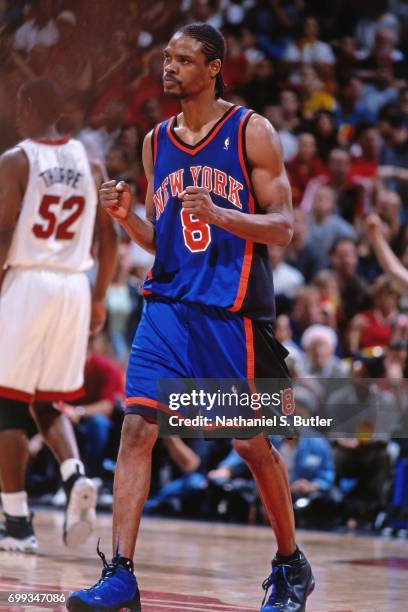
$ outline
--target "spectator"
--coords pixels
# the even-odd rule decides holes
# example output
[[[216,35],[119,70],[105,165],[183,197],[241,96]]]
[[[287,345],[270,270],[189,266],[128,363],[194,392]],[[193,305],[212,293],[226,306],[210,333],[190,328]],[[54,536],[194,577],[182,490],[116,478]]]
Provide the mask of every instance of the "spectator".
[[[350,154],[345,150],[339,148],[335,148],[330,152],[327,168],[327,172],[315,178],[310,180],[305,190],[301,205],[306,212],[311,212],[316,191],[320,186],[325,185],[333,189],[335,196],[335,206],[334,210],[347,220],[352,223],[355,217],[361,215],[365,206],[365,202],[366,190],[368,186],[367,181],[359,177],[352,177],[350,173],[351,164],[350,159]]]
[[[347,375],[347,368],[335,354],[338,341],[336,332],[332,328],[322,325],[311,325],[303,334],[301,340],[301,345],[306,354],[305,374],[320,378],[330,379],[331,378],[341,378]]]
[[[363,91],[362,103],[369,111],[373,116],[377,117],[380,109],[385,105],[394,102],[398,96],[398,90],[395,84],[394,68],[392,64],[384,63],[375,70],[371,79],[372,82],[365,85]]]
[[[275,295],[278,296],[282,295],[291,301],[296,295],[297,291],[304,283],[304,278],[300,271],[285,262],[284,258],[285,254],[285,248],[277,245],[268,245],[268,251],[273,272]]]
[[[320,111],[316,112],[311,123],[310,128],[313,132],[315,136],[317,146],[318,154],[321,160],[326,164],[331,150],[338,146],[337,137],[337,129],[333,113],[321,109]]]
[[[293,226],[294,232],[292,240],[286,249],[286,258],[287,263],[296,268],[303,274],[306,283],[309,283],[312,279],[325,265],[324,258],[318,244],[312,242],[307,238],[308,228],[308,221],[306,213],[302,210],[298,208],[293,211],[294,221]]]
[[[331,67],[335,62],[335,57],[330,45],[318,39],[319,33],[319,23],[315,17],[309,16],[304,20],[302,33],[300,39],[295,43],[289,43],[283,55],[283,60],[291,64],[297,65],[302,64],[312,64],[317,66],[322,70],[326,69],[327,74],[327,67]]]
[[[92,65],[85,48],[79,37],[79,33],[77,27],[77,21],[74,13],[70,11],[63,11],[56,17],[56,24],[58,31],[58,41],[51,49],[46,68],[45,75],[58,83],[63,90],[66,96],[72,95],[73,93],[88,92],[92,84]]]
[[[261,111],[263,107],[269,104],[273,104],[276,100],[277,83],[274,66],[271,60],[265,57],[257,64],[254,70],[254,73],[250,81],[243,87],[242,92],[245,99],[250,107],[259,112]]]
[[[376,118],[375,114],[369,110],[365,104],[363,96],[363,85],[360,79],[352,75],[342,79],[340,83],[340,103],[335,112],[336,121],[339,128],[339,140],[341,144],[348,144],[353,140],[355,127],[360,123],[367,121],[374,122]]]
[[[337,105],[335,98],[326,90],[322,81],[319,77],[318,72],[311,66],[304,66],[300,72],[300,85],[303,96],[303,114],[306,119],[311,119],[316,111],[323,110],[334,112]]]
[[[126,249],[122,248],[120,251],[117,267],[113,280],[107,291],[106,298],[106,302],[108,318],[108,329],[117,361],[125,366],[129,350],[128,340],[127,336],[129,321],[132,311],[131,291],[128,285],[129,269],[129,258]]]
[[[323,320],[323,315],[320,298],[320,293],[316,287],[306,286],[299,290],[293,306],[291,317],[291,324],[294,342],[300,343],[303,332],[310,326],[316,324],[321,324]]]
[[[379,176],[384,182],[388,189],[397,190],[404,204],[404,219],[408,220],[408,173],[406,169],[408,168],[408,127],[405,126],[404,117],[398,109],[396,110],[391,110],[382,117],[381,128],[386,141],[380,153],[380,161]]]
[[[317,153],[316,141],[313,134],[304,132],[298,135],[298,154],[291,160],[287,166],[288,174],[292,189],[293,204],[297,206],[301,201],[306,187],[310,179],[320,175],[324,172],[324,166]]]
[[[92,159],[104,161],[107,153],[120,135],[123,122],[124,105],[118,101],[110,101],[106,106],[99,116],[95,118],[94,127],[84,127],[77,136],[84,145]]]
[[[285,163],[291,161],[296,155],[298,151],[298,142],[297,138],[294,134],[284,127],[284,121],[282,108],[277,105],[268,105],[263,110],[263,114],[275,128],[279,135],[281,141]]]
[[[163,54],[161,48],[155,48],[150,51],[147,63],[147,70],[130,86],[134,93],[131,100],[126,109],[124,118],[126,124],[134,124],[138,126],[143,130],[143,119],[142,106],[145,101],[151,98],[157,98],[160,104],[162,120],[177,113],[179,109],[177,102],[164,97],[162,81],[163,65]]]
[[[351,177],[362,177],[373,180],[377,174],[379,156],[381,144],[380,135],[378,130],[373,123],[364,122],[356,126],[355,135],[355,139],[354,156],[352,160],[350,174]]]
[[[350,322],[349,337],[349,348],[351,353],[355,354],[364,349],[369,349],[373,350],[376,347],[384,347],[388,346],[391,340],[391,325],[396,316],[399,293],[395,283],[383,275],[376,280],[371,289],[371,293],[372,305],[370,309],[358,313]]]
[[[16,32],[14,38],[14,48],[17,50],[27,54],[37,45],[42,45],[46,47],[50,47],[58,41],[58,31],[53,16],[53,0],[38,0],[34,5],[31,12],[32,17],[23,23]]]
[[[300,100],[298,95],[294,89],[282,89],[280,92],[279,101],[282,112],[282,127],[292,133],[299,128],[301,122],[300,115]]]
[[[405,251],[408,239],[408,228],[407,224],[401,220],[402,209],[400,196],[397,192],[384,189],[380,189],[377,195],[375,209],[381,220],[386,224],[384,230],[386,229],[387,239],[393,251],[398,257],[402,257]]]
[[[329,254],[332,247],[335,242],[342,238],[355,240],[356,236],[353,226],[346,221],[335,212],[334,193],[330,187],[322,185],[316,190],[313,202],[309,227],[309,231],[307,237],[310,243],[319,245],[327,267],[329,260]]]
[[[322,319],[324,324],[335,329],[337,328],[337,315],[340,308],[340,292],[336,277],[331,270],[323,269],[312,279],[312,286],[317,288],[319,292],[322,312]]]
[[[330,255],[331,264],[339,287],[341,299],[341,309],[339,313],[339,325],[342,333],[348,321],[352,319],[355,314],[369,307],[369,290],[366,282],[359,275],[357,271],[358,261],[357,249],[354,241],[349,239],[340,239],[333,245]]]
[[[112,428],[112,419],[115,408],[124,398],[123,380],[121,371],[111,360],[96,353],[93,349],[93,341],[90,341],[85,369],[84,388],[84,395],[80,405],[64,404],[64,411],[75,425],[79,441],[80,452],[86,467],[87,475],[100,477],[102,473],[102,463],[107,449]]]

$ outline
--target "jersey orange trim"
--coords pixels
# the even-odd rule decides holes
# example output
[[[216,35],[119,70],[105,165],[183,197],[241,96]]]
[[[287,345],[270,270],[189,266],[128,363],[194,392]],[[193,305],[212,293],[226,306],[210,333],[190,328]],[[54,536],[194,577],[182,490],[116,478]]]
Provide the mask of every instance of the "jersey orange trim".
[[[150,398],[137,396],[135,397],[130,397],[126,398],[125,402],[126,406],[139,405],[149,407],[153,409],[160,410],[168,414],[177,416],[181,417],[176,412],[171,410],[167,405]]]
[[[248,380],[253,380],[255,375],[255,363],[254,344],[253,335],[252,320],[244,316],[244,324],[246,345],[247,355],[247,369],[246,376]]]
[[[249,278],[253,255],[253,241],[247,240],[246,242],[243,261],[238,289],[234,304],[228,309],[233,312],[239,311],[241,308],[246,294]],[[252,188],[247,167],[246,166],[244,154],[244,137],[243,130],[246,120],[253,111],[248,110],[241,119],[239,127],[238,138],[238,152],[240,164],[246,183],[249,195],[249,213],[253,215],[255,206],[254,199],[252,193]]]
[[[153,147],[153,156],[152,154],[153,160],[153,164],[154,166],[157,157],[158,137],[159,130],[162,123],[159,123],[154,129],[152,141]]]
[[[202,140],[196,145],[188,145],[175,137],[172,131],[176,118],[176,115],[169,120],[167,127],[167,133],[173,144],[184,152],[193,156],[195,155],[211,142],[212,139],[216,136],[228,119],[234,115],[241,107],[239,106],[231,106],[226,112],[223,118],[221,118]]]
[[[32,394],[12,388],[0,386],[0,397],[29,403],[32,401],[34,394]]]
[[[70,141],[70,137],[66,136],[57,140],[46,140],[35,138],[31,138],[30,140],[40,144],[48,145],[53,146],[57,146],[65,144],[69,142]]]
[[[59,401],[68,401],[78,399],[84,396],[85,392],[83,387],[73,391],[45,391],[37,390],[35,393],[35,401],[42,401],[46,402]]]

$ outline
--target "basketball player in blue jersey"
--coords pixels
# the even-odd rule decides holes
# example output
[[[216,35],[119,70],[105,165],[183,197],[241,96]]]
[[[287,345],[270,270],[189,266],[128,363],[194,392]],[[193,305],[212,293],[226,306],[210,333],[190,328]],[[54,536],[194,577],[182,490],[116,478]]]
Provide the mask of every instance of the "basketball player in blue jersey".
[[[100,190],[101,205],[123,226],[133,240],[155,255],[155,263],[145,283],[145,307],[131,352],[127,375],[127,408],[115,477],[113,525],[114,560],[109,564],[100,552],[104,565],[101,580],[92,588],[72,593],[68,605],[69,610],[118,610],[124,607],[141,611],[138,585],[133,572],[133,558],[141,514],[150,486],[151,452],[158,434],[158,412],[163,406],[159,401],[157,383],[162,378],[288,378],[285,362],[286,350],[274,339],[271,329],[274,312],[273,282],[267,252],[267,244],[288,245],[292,236],[292,213],[290,188],[284,168],[280,143],[275,131],[265,119],[251,111],[222,100],[223,82],[221,73],[225,50],[224,40],[220,32],[207,24],[193,24],[184,27],[173,36],[164,52],[164,92],[181,101],[182,113],[157,126],[144,140],[143,160],[148,183],[145,221],[132,213],[129,187],[124,182],[107,181]],[[278,551],[272,562],[272,573],[264,582],[265,596],[261,612],[304,612],[307,598],[315,586],[309,563],[296,545],[293,514],[287,472],[282,459],[263,434],[249,439],[236,439],[233,445],[249,466],[254,477],[277,540]]]

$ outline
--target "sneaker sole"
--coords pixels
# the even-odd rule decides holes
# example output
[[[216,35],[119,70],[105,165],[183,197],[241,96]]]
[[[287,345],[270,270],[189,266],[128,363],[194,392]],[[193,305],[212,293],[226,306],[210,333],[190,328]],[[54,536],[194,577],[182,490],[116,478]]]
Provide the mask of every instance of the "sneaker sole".
[[[37,540],[35,536],[30,536],[21,540],[19,539],[7,536],[0,539],[0,551],[16,552],[31,553],[36,553],[38,550],[38,544]]]
[[[73,486],[66,512],[66,517],[71,513],[78,516],[78,520],[72,523],[68,529],[64,528],[64,542],[67,547],[74,548],[85,542],[93,530],[95,518],[94,514],[97,500],[97,490],[93,483],[88,479],[84,479]],[[89,516],[91,512],[94,516]],[[75,513],[72,511],[75,507]]]
[[[68,599],[67,606],[66,606],[69,612],[84,612],[92,610],[92,612],[119,612],[117,611],[126,612],[142,612],[140,600],[140,595],[134,601],[128,602],[123,603],[117,606],[109,607],[98,607],[86,604],[80,599],[76,597]]]

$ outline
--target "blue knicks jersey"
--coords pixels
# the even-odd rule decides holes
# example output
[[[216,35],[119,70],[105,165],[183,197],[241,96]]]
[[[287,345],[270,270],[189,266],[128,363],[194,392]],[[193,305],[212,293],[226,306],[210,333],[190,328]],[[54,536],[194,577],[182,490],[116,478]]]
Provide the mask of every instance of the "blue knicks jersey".
[[[183,142],[175,132],[176,117],[159,124],[154,131],[152,142],[154,165],[154,219],[156,234],[156,256],[154,265],[145,282],[143,294],[160,296],[172,300],[221,307],[254,318],[269,320],[274,318],[275,311],[272,275],[266,246],[243,239],[219,227],[205,223],[183,209],[179,194],[189,186],[205,187],[209,190],[212,200],[217,206],[250,214],[262,212],[257,205],[251,187],[245,149],[245,129],[252,112],[242,107],[231,106],[202,141],[193,146]]]

